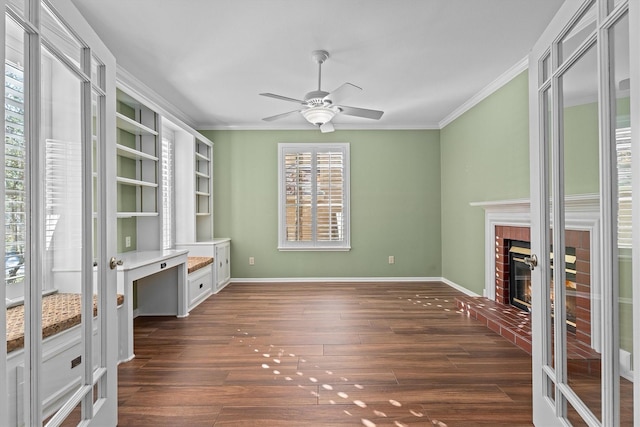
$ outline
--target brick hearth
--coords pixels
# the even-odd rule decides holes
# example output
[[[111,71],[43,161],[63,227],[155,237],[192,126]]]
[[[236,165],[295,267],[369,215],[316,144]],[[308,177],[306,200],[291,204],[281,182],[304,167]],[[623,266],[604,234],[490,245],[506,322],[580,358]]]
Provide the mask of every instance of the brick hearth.
[[[490,329],[497,333],[531,355],[532,350],[530,314],[519,309],[495,302],[483,297],[456,297],[457,307],[471,317],[483,323]],[[600,375],[600,355],[588,345],[578,340],[574,334],[567,334],[567,348],[568,368],[573,372],[580,372],[592,375]]]
[[[511,305],[509,297],[509,245],[512,240],[530,242],[530,230],[528,226],[495,225],[495,301],[480,297],[463,297],[457,299],[458,308],[464,310],[469,316],[482,322],[488,327],[531,355],[531,325],[529,313]],[[590,237],[588,231],[566,230],[565,245],[576,249],[576,332],[568,334],[567,348],[570,365],[583,372],[596,373],[600,371],[600,356],[591,347],[590,257]]]

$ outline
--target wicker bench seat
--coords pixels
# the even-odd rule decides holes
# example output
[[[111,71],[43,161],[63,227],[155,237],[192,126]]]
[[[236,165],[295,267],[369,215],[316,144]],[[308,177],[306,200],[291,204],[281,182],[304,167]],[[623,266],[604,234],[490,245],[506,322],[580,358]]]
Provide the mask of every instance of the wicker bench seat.
[[[213,263],[214,258],[210,257],[196,256],[188,256],[188,274],[190,274]]]
[[[42,319],[43,339],[54,335],[71,328],[81,323],[81,294],[71,293],[56,293],[42,297]],[[7,353],[18,350],[24,347],[24,304],[6,309],[7,328],[6,337]],[[124,295],[117,295],[117,304],[120,305],[124,302]],[[97,316],[97,303],[94,296],[93,314]]]

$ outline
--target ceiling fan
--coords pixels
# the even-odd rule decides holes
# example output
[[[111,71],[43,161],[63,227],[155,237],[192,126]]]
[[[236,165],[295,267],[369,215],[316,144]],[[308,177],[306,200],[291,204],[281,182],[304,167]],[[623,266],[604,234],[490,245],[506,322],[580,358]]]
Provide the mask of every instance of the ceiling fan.
[[[295,110],[264,118],[263,121],[273,121],[297,113],[301,113],[304,118],[310,123],[320,128],[321,132],[325,133],[334,131],[334,127],[331,121],[336,115],[341,114],[378,120],[383,115],[383,111],[352,107],[341,105],[342,100],[362,90],[363,89],[350,83],[345,83],[330,93],[321,90],[321,69],[322,65],[329,57],[329,53],[324,50],[317,50],[312,52],[312,58],[318,65],[318,89],[307,93],[302,100],[270,93],[261,93],[259,95],[296,103],[303,107]]]

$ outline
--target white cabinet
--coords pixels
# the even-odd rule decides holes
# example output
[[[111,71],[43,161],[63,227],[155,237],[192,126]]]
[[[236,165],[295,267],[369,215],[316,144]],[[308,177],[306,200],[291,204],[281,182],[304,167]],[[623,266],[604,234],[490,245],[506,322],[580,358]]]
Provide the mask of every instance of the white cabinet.
[[[199,269],[188,275],[188,298],[189,310],[193,309],[197,305],[211,295],[213,284],[213,263],[207,266]]]
[[[215,256],[214,258],[216,274],[216,284],[214,292],[218,292],[230,282],[231,271],[230,250],[230,239],[216,239],[214,246],[215,246]]]

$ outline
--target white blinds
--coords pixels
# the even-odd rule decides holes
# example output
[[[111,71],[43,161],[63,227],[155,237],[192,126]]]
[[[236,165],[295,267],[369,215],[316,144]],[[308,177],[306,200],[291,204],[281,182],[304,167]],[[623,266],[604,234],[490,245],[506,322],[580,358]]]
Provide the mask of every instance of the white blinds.
[[[627,127],[616,129],[616,143],[618,174],[618,246],[622,248],[632,248],[632,190],[631,137],[631,129]]]
[[[303,144],[280,144],[280,201],[280,249],[320,249],[324,248],[347,249],[349,244],[348,225],[348,144],[307,145]]]
[[[80,142],[47,139],[45,150],[45,186],[46,190],[45,201],[45,242],[47,248],[63,253],[72,249],[82,248],[82,229],[79,225],[82,221],[82,167],[81,146]],[[56,230],[63,230],[57,232],[64,234],[65,238],[59,237],[55,244],[55,249],[52,243]]]
[[[173,211],[173,193],[174,189],[173,180],[173,154],[175,137],[174,132],[168,129],[163,129],[162,146],[162,158],[161,162],[162,186],[162,249],[171,249],[173,246],[173,222],[174,218]]]

